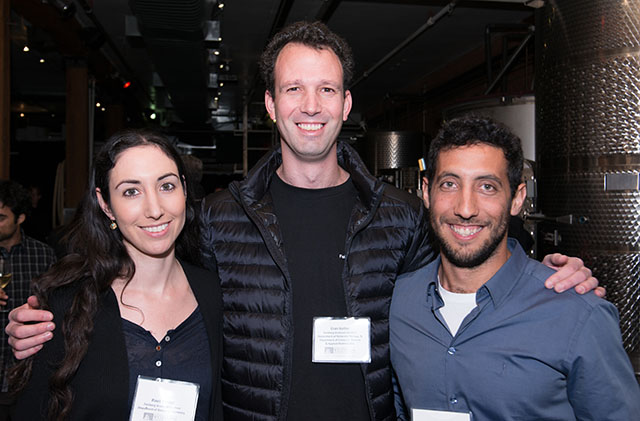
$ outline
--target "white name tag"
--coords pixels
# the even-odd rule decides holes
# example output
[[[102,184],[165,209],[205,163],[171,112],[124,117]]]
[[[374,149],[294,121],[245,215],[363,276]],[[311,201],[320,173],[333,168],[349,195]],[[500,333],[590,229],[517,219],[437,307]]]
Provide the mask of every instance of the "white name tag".
[[[184,382],[166,379],[138,376],[133,402],[130,415],[130,421],[194,421],[199,391],[199,385],[195,383]]]
[[[412,421],[471,421],[472,418],[470,413],[465,413],[446,411],[433,410],[417,409],[412,409],[411,416],[412,414]]]
[[[371,363],[370,335],[371,325],[369,318],[343,318],[317,317],[313,319],[312,358],[312,362],[317,363]]]

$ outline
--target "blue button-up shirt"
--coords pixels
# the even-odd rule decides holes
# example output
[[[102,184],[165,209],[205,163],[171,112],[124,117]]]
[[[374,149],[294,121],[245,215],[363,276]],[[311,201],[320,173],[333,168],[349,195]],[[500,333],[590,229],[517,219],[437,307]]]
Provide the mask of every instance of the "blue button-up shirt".
[[[437,276],[440,258],[415,272],[399,276],[395,285],[390,313],[390,335],[391,359],[395,372],[398,392],[396,404],[399,414],[414,409],[431,409],[473,413],[473,421],[520,420],[640,420],[640,390],[627,355],[622,346],[617,310],[612,304],[592,294],[579,295],[573,290],[558,294],[544,287],[544,281],[553,271],[536,261],[528,258],[516,241],[509,240],[510,258],[496,274],[476,292],[476,306],[463,321],[455,337],[450,332],[439,310],[444,304],[438,290]]]

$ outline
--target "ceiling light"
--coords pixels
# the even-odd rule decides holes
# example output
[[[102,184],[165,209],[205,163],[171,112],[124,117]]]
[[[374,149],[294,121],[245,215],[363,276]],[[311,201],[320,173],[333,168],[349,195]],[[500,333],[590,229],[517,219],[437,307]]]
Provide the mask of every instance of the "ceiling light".
[[[100,102],[96,102],[96,107],[100,108],[99,107],[101,106]]]
[[[44,58],[40,58],[39,62],[42,63],[46,62],[45,61],[45,59]]]
[[[224,64],[220,64],[219,67],[221,69],[225,68],[224,67]]]
[[[218,97],[214,97],[214,101],[218,101],[220,99]]]
[[[218,8],[223,9],[224,7],[224,3],[219,3],[218,6]]]
[[[23,52],[29,52],[30,50],[28,46],[26,44],[23,48]]]
[[[101,111],[105,112],[103,111],[106,111],[106,108],[104,107],[102,107],[101,110]]]
[[[220,87],[223,87],[224,85],[223,81],[222,83],[221,81],[219,84]]]
[[[26,116],[25,115],[24,113],[20,113],[20,117],[22,118]]]
[[[220,54],[219,50],[214,50],[213,53],[214,55],[218,56]]]
[[[155,120],[156,118],[156,113],[154,112],[153,111],[150,115],[150,119]]]

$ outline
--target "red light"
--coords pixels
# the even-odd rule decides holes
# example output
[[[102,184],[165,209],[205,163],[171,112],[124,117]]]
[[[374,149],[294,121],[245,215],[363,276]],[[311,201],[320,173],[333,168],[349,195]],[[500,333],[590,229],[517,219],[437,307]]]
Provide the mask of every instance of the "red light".
[[[131,86],[131,82],[129,81],[128,81],[123,84],[123,88],[126,89],[130,87]]]

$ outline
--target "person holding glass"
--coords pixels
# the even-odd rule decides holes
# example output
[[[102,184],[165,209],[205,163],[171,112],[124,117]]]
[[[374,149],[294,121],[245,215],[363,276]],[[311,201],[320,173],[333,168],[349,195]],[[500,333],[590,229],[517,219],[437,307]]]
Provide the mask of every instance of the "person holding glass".
[[[0,320],[1,324],[0,335],[0,421],[8,420],[10,398],[8,392],[8,370],[13,366],[14,360],[11,350],[7,343],[7,337],[4,330],[8,321],[7,317],[10,310],[25,302],[30,292],[31,280],[46,271],[56,260],[54,251],[47,245],[26,235],[21,226],[29,216],[31,201],[28,191],[16,181],[8,180],[0,180]]]
[[[221,309],[219,282],[216,275],[200,268],[200,225],[187,185],[184,167],[179,155],[166,138],[153,132],[128,130],[112,136],[97,155],[85,197],[67,234],[68,254],[33,284],[39,303],[53,313],[58,322],[54,339],[35,356],[17,364],[10,380],[18,395],[12,417],[14,421],[48,418],[77,420],[152,419],[201,420],[220,419]]]

